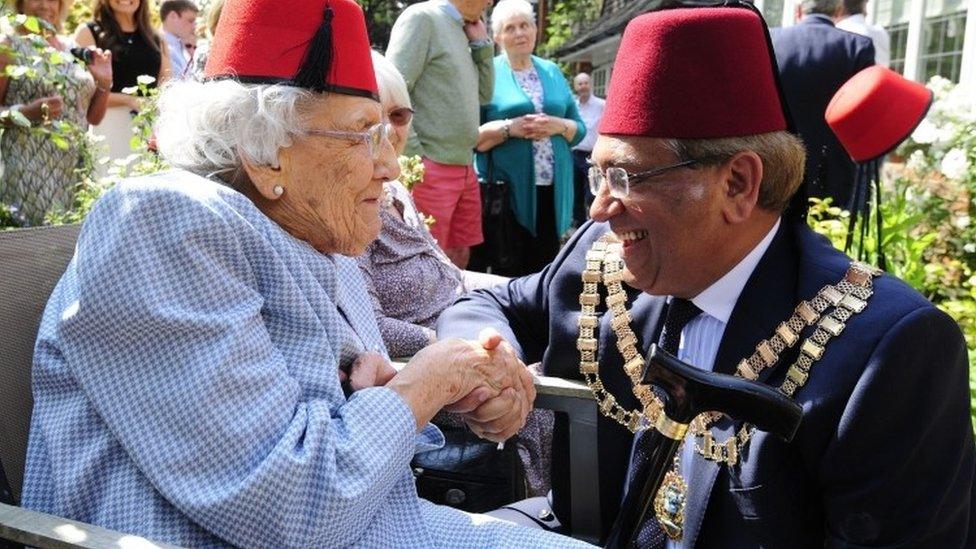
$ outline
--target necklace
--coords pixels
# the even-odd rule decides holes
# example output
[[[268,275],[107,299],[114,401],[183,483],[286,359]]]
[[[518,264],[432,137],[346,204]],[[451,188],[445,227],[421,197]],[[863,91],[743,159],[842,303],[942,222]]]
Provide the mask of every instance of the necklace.
[[[630,326],[631,316],[626,309],[626,293],[622,290],[623,264],[620,254],[622,243],[609,232],[600,238],[587,253],[585,267],[582,273],[583,291],[580,296],[581,312],[577,345],[580,352],[580,371],[594,395],[601,413],[628,428],[632,433],[655,424],[663,410],[662,402],[642,380],[645,362],[636,349],[637,338]],[[738,364],[736,375],[754,381],[767,368],[777,363],[782,352],[797,345],[804,327],[818,325],[813,333],[802,343],[800,355],[790,368],[779,390],[791,398],[806,382],[814,363],[821,358],[830,339],[840,334],[851,317],[864,309],[873,292],[873,279],[882,272],[869,265],[854,261],[839,284],[824,286],[811,301],[800,301],[791,317],[777,327],[772,337],[760,342],[752,355]],[[600,303],[599,282],[605,283],[607,291],[606,303],[611,316],[611,326],[616,336],[618,349],[624,360],[624,371],[631,380],[634,393],[644,410],[628,410],[619,405],[614,396],[605,389],[599,376],[597,332],[600,318],[595,310]],[[708,460],[735,466],[755,428],[745,423],[737,433],[721,443],[716,442],[710,429],[723,415],[715,412],[706,412],[693,419],[690,428],[696,439],[696,452]],[[664,533],[677,542],[682,538],[687,485],[680,473],[680,447],[671,470],[667,472],[653,502],[655,513]],[[832,312],[823,315],[832,306]]]

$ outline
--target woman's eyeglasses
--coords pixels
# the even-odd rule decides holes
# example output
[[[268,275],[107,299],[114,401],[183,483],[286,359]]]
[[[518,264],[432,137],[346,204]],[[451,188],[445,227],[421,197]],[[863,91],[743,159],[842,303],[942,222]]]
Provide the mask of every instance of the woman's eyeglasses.
[[[311,129],[306,131],[306,135],[322,136],[364,142],[367,146],[370,157],[374,159],[378,159],[384,141],[388,141],[391,131],[391,127],[390,123],[380,123],[371,127],[365,132],[355,132],[336,130],[321,130]]]
[[[391,110],[388,114],[388,118],[391,124],[395,126],[402,127],[407,125],[411,122],[414,112],[411,108],[405,107],[399,107]]]

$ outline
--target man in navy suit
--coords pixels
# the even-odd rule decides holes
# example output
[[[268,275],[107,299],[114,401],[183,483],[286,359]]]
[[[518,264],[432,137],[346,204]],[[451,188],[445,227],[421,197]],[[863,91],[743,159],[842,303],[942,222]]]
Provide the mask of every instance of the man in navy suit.
[[[852,261],[784,209],[802,181],[804,147],[788,130],[765,28],[753,7],[670,8],[631,20],[623,36],[593,157],[592,181],[597,184],[591,218],[544,271],[462,299],[439,318],[438,336],[473,337],[486,326],[496,327],[527,363],[541,361],[546,374],[581,380],[579,350],[581,276],[594,243],[611,232],[621,243],[630,323],[644,354],[652,342],[676,345],[679,358],[698,367],[729,374],[764,341],[783,331],[781,324],[826,287],[848,279],[873,290],[861,312],[821,303],[836,335],[809,341],[818,320],[812,319],[758,376],[758,381],[779,387],[805,350],[808,377],[792,394],[805,413],[794,441],[786,443],[757,430],[731,467],[705,458],[693,448],[702,443],[690,434],[685,440],[680,473],[688,484],[682,541],[666,541],[653,519],[641,527],[641,547],[821,547],[828,546],[973,547],[976,453],[970,416],[965,344],[957,324],[911,288],[890,275],[874,277],[850,269]],[[600,415],[597,439],[601,484],[600,500],[605,535],[618,513],[631,466],[644,450],[641,440],[609,415]],[[625,410],[640,410],[608,314],[603,314],[596,331],[598,371],[603,386]],[[553,476],[556,515],[565,518],[567,472],[556,466]],[[504,431],[506,421],[473,415],[467,421],[476,434]],[[712,437],[724,442],[740,425],[724,418],[711,428]],[[666,324],[672,331],[679,308],[686,321],[677,341],[661,333]]]
[[[845,82],[862,69],[874,64],[875,51],[870,38],[836,28],[832,18],[841,14],[841,0],[803,0],[798,7],[799,22],[792,27],[771,29],[773,45],[783,89],[798,132],[806,145],[807,157],[805,176],[807,196],[832,197],[835,205],[850,209],[855,166],[825,122],[824,115],[830,99]]]

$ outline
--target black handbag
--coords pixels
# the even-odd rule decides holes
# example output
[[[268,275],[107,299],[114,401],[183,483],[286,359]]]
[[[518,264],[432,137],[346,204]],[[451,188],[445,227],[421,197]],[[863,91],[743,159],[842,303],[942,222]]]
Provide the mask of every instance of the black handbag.
[[[480,181],[483,243],[472,248],[468,268],[472,270],[508,276],[518,272],[522,262],[522,249],[524,240],[521,236],[523,231],[515,218],[510,205],[510,182],[495,177],[492,151],[487,154],[487,170],[485,180]]]
[[[509,440],[501,450],[496,443],[477,438],[467,427],[451,423],[439,425],[447,441],[442,449],[417,454],[412,463],[418,494],[422,498],[437,504],[447,505],[467,512],[478,513],[487,512],[525,498],[526,492],[524,473],[520,459],[516,449],[515,438]]]

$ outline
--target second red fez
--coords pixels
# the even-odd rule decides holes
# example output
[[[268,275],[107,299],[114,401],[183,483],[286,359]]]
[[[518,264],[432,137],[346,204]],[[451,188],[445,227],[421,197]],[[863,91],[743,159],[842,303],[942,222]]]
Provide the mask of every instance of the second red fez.
[[[379,99],[363,11],[354,0],[304,0],[296,2],[281,0],[227,0],[220,17],[205,69],[205,77],[209,79],[232,78],[247,83],[292,85],[318,92],[328,91]]]
[[[764,25],[759,16],[749,9],[725,7],[667,9],[642,15],[631,21],[626,28],[616,58],[607,96],[606,109],[599,127],[600,134],[630,135],[666,138],[698,139],[742,136],[787,130],[787,123],[775,78],[772,54],[768,46]]]
[[[826,110],[825,119],[852,159],[857,162],[865,162],[885,155],[896,147],[911,134],[924,117],[932,102],[933,94],[922,84],[908,80],[890,69],[878,66],[873,66],[864,69],[851,78],[836,92]]]

